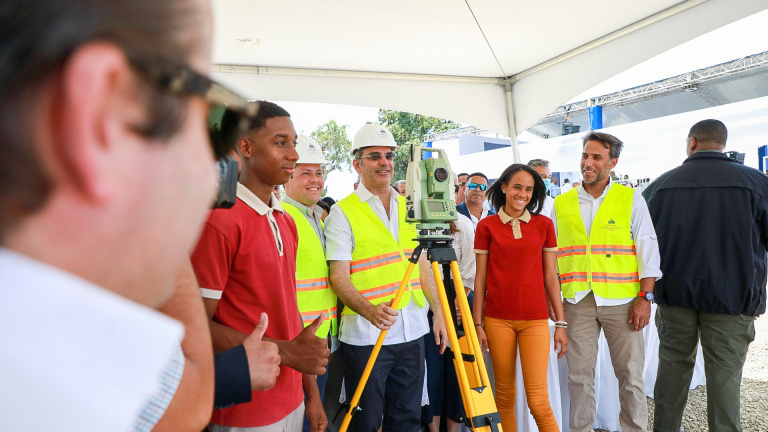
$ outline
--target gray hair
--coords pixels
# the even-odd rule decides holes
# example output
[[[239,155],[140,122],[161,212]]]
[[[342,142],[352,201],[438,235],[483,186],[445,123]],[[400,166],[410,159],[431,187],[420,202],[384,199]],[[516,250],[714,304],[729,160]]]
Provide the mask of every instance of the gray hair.
[[[536,167],[540,166],[545,168],[549,168],[549,161],[542,159],[532,159],[526,164],[530,167],[535,169]]]
[[[603,147],[609,149],[610,159],[618,159],[623,147],[623,142],[614,136],[606,133],[593,131],[586,135],[582,138],[583,146],[584,148],[589,141],[597,141],[602,143]]]

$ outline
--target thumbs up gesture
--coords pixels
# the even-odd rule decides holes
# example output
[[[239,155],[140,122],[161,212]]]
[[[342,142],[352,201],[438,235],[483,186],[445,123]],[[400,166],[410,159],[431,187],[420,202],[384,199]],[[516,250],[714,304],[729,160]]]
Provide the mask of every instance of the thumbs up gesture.
[[[280,354],[283,364],[292,368],[299,372],[307,374],[318,375],[324,374],[329,360],[330,352],[327,345],[326,339],[317,337],[315,333],[326,317],[326,313],[324,311],[319,317],[308,326],[303,329],[300,334],[290,341],[284,341],[277,346],[280,348]]]
[[[278,346],[274,343],[268,341],[262,340],[264,334],[268,326],[268,317],[266,313],[262,313],[259,322],[251,334],[245,340],[243,344],[247,355],[250,373],[252,390],[257,391],[266,390],[273,387],[280,372],[280,364],[281,358],[278,351]]]

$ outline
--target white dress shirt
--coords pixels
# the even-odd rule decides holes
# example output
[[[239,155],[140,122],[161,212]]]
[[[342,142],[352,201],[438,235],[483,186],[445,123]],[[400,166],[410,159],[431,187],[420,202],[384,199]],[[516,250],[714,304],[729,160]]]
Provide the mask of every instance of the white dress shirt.
[[[348,219],[339,205],[334,205],[325,221],[326,249],[326,257],[328,261],[351,261],[355,243],[354,235]],[[389,345],[412,341],[429,332],[427,317],[428,305],[422,307],[412,301],[400,311],[395,323],[389,330],[384,341],[384,345]],[[341,314],[339,337],[339,341],[352,345],[362,346],[375,344],[380,330],[359,314]],[[367,202],[397,242],[399,238],[399,228],[398,193],[390,188],[389,218],[378,196],[371,194],[361,182],[357,189],[353,193],[357,194],[362,202]],[[421,276],[432,278],[431,274]]]
[[[660,258],[657,238],[647,205],[639,191],[635,190],[633,196],[630,232],[636,247],[639,279],[652,277],[659,279],[662,275],[660,268]],[[592,223],[597,212],[613,183],[609,182],[602,194],[596,199],[586,191],[582,185],[578,186],[578,198],[581,216],[588,236],[590,235]],[[595,294],[596,306],[613,306],[627,303],[635,298],[611,299],[601,297]],[[586,291],[575,292],[575,298],[565,298],[571,303],[577,303],[591,291],[591,287]],[[558,227],[555,210],[553,207],[552,218],[556,231]]]
[[[83,430],[104,431],[131,431],[141,410],[161,388],[160,377],[180,345],[184,330],[180,323],[151,309],[128,300],[72,274],[7,249],[0,248],[0,297],[4,306],[0,321],[0,431],[41,431],[78,432]]]
[[[456,252],[458,264],[464,286],[474,291],[474,284],[476,268],[474,249],[474,242],[475,232],[474,227],[468,218],[463,215],[459,214],[457,221],[455,221],[458,232],[452,235],[454,239],[453,246]]]

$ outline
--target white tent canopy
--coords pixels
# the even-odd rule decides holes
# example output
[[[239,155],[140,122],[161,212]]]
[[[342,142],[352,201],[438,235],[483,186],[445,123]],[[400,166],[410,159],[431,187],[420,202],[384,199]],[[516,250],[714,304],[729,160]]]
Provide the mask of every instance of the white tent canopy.
[[[671,48],[720,27],[768,8],[767,0],[648,0],[635,2],[608,0],[390,0],[382,2],[341,0],[214,0],[214,76],[250,98],[350,104],[418,113],[470,124],[513,137],[572,97],[614,75]]]

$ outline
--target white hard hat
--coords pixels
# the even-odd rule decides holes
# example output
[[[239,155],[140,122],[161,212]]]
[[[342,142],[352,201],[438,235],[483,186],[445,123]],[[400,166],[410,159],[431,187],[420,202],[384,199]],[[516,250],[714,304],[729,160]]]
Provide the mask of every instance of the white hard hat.
[[[390,131],[386,127],[381,125],[377,122],[367,122],[356,134],[353,141],[352,149],[352,153],[359,149],[367,147],[379,147],[379,146],[395,148],[399,147]]]
[[[296,150],[299,156],[297,164],[326,164],[327,162],[322,151],[322,149],[318,143],[313,139],[304,135],[298,135],[297,139]]]

